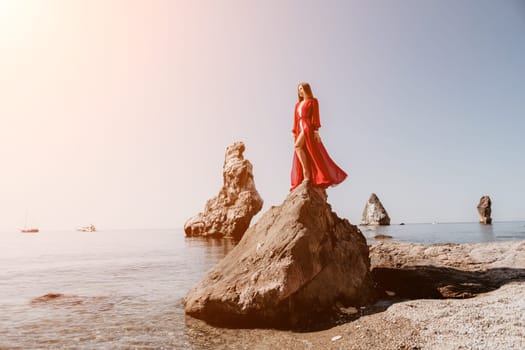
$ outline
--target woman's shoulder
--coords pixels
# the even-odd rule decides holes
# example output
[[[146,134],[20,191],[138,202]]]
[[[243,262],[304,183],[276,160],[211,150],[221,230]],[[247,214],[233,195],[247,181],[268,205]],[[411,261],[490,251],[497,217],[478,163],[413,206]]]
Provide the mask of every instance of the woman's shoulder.
[[[307,102],[313,105],[319,104],[318,103],[318,102],[317,98],[313,97],[309,99],[308,100]]]
[[[296,107],[303,102],[305,103],[302,103],[306,105],[313,104],[318,104],[318,102],[317,98],[313,97],[306,100],[297,101],[295,105]]]

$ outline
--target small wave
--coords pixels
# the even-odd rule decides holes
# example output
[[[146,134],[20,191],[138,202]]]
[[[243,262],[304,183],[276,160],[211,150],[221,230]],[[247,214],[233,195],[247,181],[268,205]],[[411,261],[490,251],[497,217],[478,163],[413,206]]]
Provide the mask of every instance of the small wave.
[[[79,306],[86,307],[91,311],[107,311],[113,308],[118,303],[126,298],[118,298],[106,296],[83,296],[71,294],[71,295],[59,293],[48,293],[46,294],[31,300],[31,305],[35,306],[44,305],[50,305],[56,307],[75,307]]]
[[[56,293],[49,293],[42,296],[35,298],[31,301],[31,304],[35,304],[42,303],[59,298],[64,296],[64,294]]]

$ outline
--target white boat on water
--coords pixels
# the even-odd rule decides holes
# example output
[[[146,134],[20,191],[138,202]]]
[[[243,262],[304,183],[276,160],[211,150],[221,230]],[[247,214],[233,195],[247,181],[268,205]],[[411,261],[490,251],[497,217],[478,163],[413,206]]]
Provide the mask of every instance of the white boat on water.
[[[25,233],[38,233],[39,231],[39,229],[37,228],[24,228],[20,229],[20,232]]]
[[[95,226],[92,224],[88,226],[84,226],[77,228],[78,231],[85,232],[95,232],[96,230]]]

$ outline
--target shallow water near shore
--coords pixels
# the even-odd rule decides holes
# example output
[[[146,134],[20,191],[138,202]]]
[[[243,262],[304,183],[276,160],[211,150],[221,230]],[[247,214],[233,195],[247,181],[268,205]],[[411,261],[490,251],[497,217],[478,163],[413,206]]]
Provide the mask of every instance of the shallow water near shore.
[[[23,234],[16,232],[0,232],[0,349],[72,348],[79,349],[119,348],[156,349],[167,348],[186,349],[227,348],[229,340],[235,338],[236,344],[255,345],[264,336],[266,345],[274,344],[278,347],[286,339],[290,338],[290,332],[267,330],[220,330],[185,316],[182,300],[190,288],[198,282],[209,269],[233,248],[234,243],[228,240],[187,239],[180,230],[110,230],[91,233],[72,231],[42,231],[37,234]],[[371,243],[376,241],[371,237],[377,234],[391,235],[393,239],[427,244],[444,242],[467,243],[525,239],[525,222],[497,222],[489,226],[476,223],[392,225],[388,227],[360,228]],[[34,299],[49,293],[59,293],[64,296],[37,303]]]

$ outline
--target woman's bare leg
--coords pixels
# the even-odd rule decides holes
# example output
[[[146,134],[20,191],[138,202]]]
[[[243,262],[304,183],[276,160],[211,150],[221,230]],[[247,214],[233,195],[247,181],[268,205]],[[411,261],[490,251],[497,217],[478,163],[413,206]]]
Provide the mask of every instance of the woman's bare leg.
[[[309,170],[309,166],[308,159],[305,148],[306,147],[305,143],[305,139],[304,132],[301,132],[297,138],[295,144],[295,150],[301,164],[303,172],[304,180],[309,180],[311,179],[311,175]]]

